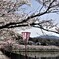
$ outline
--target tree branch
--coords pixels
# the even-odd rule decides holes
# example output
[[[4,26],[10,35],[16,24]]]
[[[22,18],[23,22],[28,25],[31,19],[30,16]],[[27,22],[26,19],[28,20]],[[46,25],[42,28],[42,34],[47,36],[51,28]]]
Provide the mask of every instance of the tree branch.
[[[59,32],[54,31],[43,28],[44,27],[32,26],[34,27],[42,29],[49,32],[53,32],[57,34],[59,34]]]
[[[8,28],[8,26],[12,25],[21,24],[26,22],[30,19],[40,16],[42,16],[44,14],[49,13],[45,11],[46,12],[39,13],[35,15],[32,15],[28,17],[20,22],[11,22],[5,25],[0,26],[0,29],[7,28]]]
[[[46,11],[46,12],[50,9],[52,5],[55,0],[53,0],[49,5]]]

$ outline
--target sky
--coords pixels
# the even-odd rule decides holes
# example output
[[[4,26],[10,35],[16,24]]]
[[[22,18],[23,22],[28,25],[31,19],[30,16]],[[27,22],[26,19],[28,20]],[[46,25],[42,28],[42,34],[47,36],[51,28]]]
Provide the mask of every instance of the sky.
[[[30,6],[24,5],[21,8],[24,8],[25,9],[24,12],[28,13],[31,12],[30,14],[37,11],[38,10],[39,11],[40,8],[41,8],[41,5],[36,1],[35,0],[31,0],[31,3],[32,3],[31,7]],[[46,14],[40,17],[40,19],[43,19],[46,20],[46,19],[49,20],[49,19],[53,19],[55,22],[59,23],[59,15],[55,13],[53,14],[51,13],[50,14]],[[31,11],[32,11],[32,12]]]
[[[30,6],[24,5],[19,8],[20,11],[21,9],[21,12],[23,8],[23,11],[23,12],[32,14],[32,13],[37,11],[37,9],[38,11],[40,7],[41,9],[41,5],[37,2],[35,0],[31,0],[32,5]],[[18,29],[15,31],[19,33],[24,32],[26,31],[27,33],[27,31],[32,33],[31,34],[30,36],[32,37],[36,37],[42,35],[42,33],[41,29],[35,28],[32,27],[32,28],[24,30]],[[38,17],[42,20],[48,20],[53,19],[55,23],[58,23],[59,25],[59,15],[54,13],[55,14],[50,13],[52,14],[46,14],[40,17]],[[54,33],[45,31],[43,29],[44,33],[43,36],[45,34],[49,35],[47,34],[52,35],[50,34],[57,36],[59,36],[59,34]],[[25,10],[24,11],[24,9],[25,9]],[[19,12],[18,11],[18,13],[19,13]]]

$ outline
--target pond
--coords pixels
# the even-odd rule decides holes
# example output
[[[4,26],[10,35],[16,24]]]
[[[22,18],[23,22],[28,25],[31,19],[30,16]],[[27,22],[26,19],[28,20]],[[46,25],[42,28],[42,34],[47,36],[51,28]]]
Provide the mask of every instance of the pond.
[[[59,59],[59,52],[26,52],[26,56],[27,55],[25,58],[25,52],[20,52],[20,54],[16,54],[12,53],[10,55],[10,52],[5,52],[5,56],[6,55],[11,59]]]
[[[20,55],[11,55],[11,59],[54,59],[59,59],[59,52],[27,52],[27,56],[29,57],[26,58],[25,56],[25,52],[21,52]]]
[[[59,52],[27,52],[27,56],[32,57],[38,59],[59,59]],[[25,55],[25,52],[22,52],[21,55]]]

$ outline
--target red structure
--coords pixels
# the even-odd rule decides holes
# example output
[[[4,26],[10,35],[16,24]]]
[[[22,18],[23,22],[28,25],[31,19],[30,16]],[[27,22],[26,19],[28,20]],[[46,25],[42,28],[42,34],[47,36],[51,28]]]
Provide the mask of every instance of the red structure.
[[[27,48],[26,50],[27,43],[29,39],[30,35],[30,32],[22,32],[22,36],[25,46],[25,59],[26,59],[27,53]]]
[[[30,36],[30,32],[22,32],[22,37],[24,42],[25,40],[27,43]]]

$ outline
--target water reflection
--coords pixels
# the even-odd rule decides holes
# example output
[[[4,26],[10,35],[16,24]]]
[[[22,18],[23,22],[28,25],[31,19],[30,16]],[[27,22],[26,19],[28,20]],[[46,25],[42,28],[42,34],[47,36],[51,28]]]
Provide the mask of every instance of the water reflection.
[[[24,54],[25,56],[25,52],[20,52],[20,54],[13,54],[15,53],[9,54],[9,52],[6,52],[5,55],[9,56],[10,59],[59,59],[59,52],[27,52],[27,58],[25,58]]]
[[[59,56],[59,52],[27,52],[27,56],[32,57],[36,57],[34,56],[39,57],[55,57]],[[20,52],[21,55],[25,55],[25,52]]]
[[[27,52],[27,56],[30,57],[34,57],[35,59],[35,55],[37,59],[59,59],[59,52]],[[23,52],[20,54],[25,55],[25,53]]]
[[[58,57],[42,57],[38,59],[59,59],[59,55]]]

